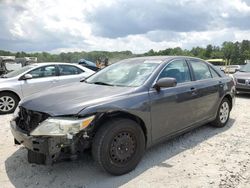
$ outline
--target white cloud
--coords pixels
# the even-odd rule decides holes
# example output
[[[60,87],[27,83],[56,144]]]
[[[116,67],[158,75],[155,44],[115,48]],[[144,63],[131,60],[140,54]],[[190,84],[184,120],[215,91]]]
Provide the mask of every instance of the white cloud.
[[[205,46],[209,44],[219,45],[224,41],[228,40],[233,41],[246,39],[250,39],[250,27],[249,23],[250,15],[250,7],[248,2],[241,0],[222,1],[210,0],[178,0],[174,2],[159,0],[142,0],[138,1],[126,0],[61,0],[28,0],[24,1],[8,0],[0,1],[0,44],[0,49],[16,51],[50,51],[54,52],[71,51],[80,51],[103,50],[113,51],[130,50],[136,53],[140,53],[145,52],[151,49],[158,50],[177,46],[189,49],[194,46]]]

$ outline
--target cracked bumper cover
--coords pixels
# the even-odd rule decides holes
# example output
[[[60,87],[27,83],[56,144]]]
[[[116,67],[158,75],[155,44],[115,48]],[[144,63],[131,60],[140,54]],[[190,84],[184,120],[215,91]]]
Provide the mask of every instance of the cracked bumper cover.
[[[75,145],[75,144],[72,139],[67,139],[67,137],[65,136],[45,137],[46,136],[37,137],[28,135],[22,132],[16,125],[15,121],[11,121],[11,131],[15,139],[15,142],[19,143],[26,147],[27,149],[32,151],[43,155],[46,156],[46,164],[49,164],[58,159],[61,153],[62,148],[71,147]]]

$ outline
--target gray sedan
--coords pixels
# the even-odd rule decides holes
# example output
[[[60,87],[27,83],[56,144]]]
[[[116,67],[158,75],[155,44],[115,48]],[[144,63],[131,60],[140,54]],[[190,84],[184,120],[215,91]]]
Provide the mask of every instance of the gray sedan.
[[[95,72],[87,68],[78,65],[65,63],[40,63],[38,64],[34,64],[21,68],[20,70],[14,71],[2,76],[0,79],[0,114],[10,113],[13,112],[18,104],[19,100],[30,95],[62,85],[70,83],[79,81],[91,75]]]
[[[224,127],[228,121],[234,102],[235,89],[234,80],[203,60],[190,57],[143,57],[124,60],[109,66],[88,78],[84,82],[58,88],[54,91],[49,91],[28,97],[21,102],[14,114],[14,118],[11,122],[11,128],[16,144],[23,144],[28,150],[28,161],[32,163],[46,164],[67,158],[73,159],[86,149],[90,148],[94,158],[101,168],[114,175],[121,175],[134,169],[139,162],[145,150],[155,144],[209,122],[216,127]]]
[[[240,70],[233,75],[235,79],[236,83],[236,91],[240,93],[250,93],[250,63],[249,63],[245,65],[240,69]]]

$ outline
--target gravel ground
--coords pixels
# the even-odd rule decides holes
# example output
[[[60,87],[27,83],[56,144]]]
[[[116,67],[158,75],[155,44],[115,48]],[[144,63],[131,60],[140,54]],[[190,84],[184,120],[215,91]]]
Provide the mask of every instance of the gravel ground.
[[[96,166],[89,153],[80,160],[68,162],[63,162],[49,166],[32,165],[27,163],[27,153],[25,148],[13,145],[13,138],[9,129],[9,121],[12,115],[0,116],[0,188],[15,187],[100,187],[104,188],[115,187],[140,187],[144,188],[151,187],[184,187],[239,187],[250,188],[250,96],[244,96],[238,96],[236,103],[227,126],[221,129],[217,129],[206,125],[176,138],[154,147],[147,151],[141,162],[135,170],[129,174],[118,177],[111,176],[101,171]]]

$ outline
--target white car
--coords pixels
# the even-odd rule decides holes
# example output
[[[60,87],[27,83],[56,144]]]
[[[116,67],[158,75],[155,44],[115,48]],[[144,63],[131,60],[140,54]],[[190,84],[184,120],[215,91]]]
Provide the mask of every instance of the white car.
[[[237,72],[239,69],[240,71],[241,66],[240,68],[240,65],[229,65],[225,67],[224,68],[224,72],[226,73],[230,73],[231,74]]]
[[[17,70],[4,75],[0,79],[0,114],[12,113],[17,106],[19,101],[23,98],[33,94],[59,86],[67,84],[74,82],[78,82],[91,75],[95,73],[95,72],[85,67],[75,64],[53,62],[51,63],[41,63],[29,65]]]

